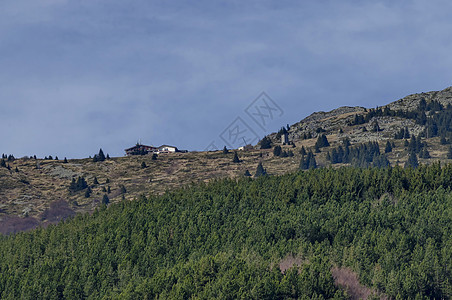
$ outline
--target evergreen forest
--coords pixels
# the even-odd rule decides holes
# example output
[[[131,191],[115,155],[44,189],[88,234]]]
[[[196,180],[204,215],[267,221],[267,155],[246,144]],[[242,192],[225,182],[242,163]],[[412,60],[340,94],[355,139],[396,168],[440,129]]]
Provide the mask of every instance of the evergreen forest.
[[[344,266],[356,272],[361,284],[376,291],[375,297],[382,295],[395,299],[449,299],[452,295],[452,165],[441,166],[436,163],[429,166],[422,165],[416,168],[334,168],[311,169],[281,176],[262,175],[257,178],[223,179],[170,191],[160,196],[142,195],[140,199],[102,206],[92,214],[78,215],[59,224],[13,235],[0,236],[0,299],[284,299],[348,299],[347,291],[335,284],[331,269]],[[286,270],[281,270],[279,262],[289,255],[300,258],[301,263]]]

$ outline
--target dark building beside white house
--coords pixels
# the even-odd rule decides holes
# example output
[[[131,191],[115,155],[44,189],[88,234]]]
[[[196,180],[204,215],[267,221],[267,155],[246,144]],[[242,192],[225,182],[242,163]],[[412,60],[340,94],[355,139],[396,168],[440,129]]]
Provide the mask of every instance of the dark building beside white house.
[[[127,156],[136,155],[145,155],[151,153],[158,152],[159,149],[156,147],[143,145],[138,143],[136,145],[130,148],[126,149],[125,150]]]

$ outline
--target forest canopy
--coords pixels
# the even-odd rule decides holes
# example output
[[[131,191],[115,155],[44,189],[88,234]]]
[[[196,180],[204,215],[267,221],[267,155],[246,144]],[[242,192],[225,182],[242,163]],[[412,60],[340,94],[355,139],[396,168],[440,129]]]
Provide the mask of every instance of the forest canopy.
[[[161,299],[216,298],[228,299],[315,298],[347,299],[346,292],[334,284],[331,269],[336,266],[348,267],[357,273],[362,284],[393,298],[450,298],[452,294],[452,192],[452,166],[433,165],[415,168],[338,168],[315,169],[282,176],[262,176],[258,178],[225,179],[172,191],[160,196],[142,196],[139,200],[103,206],[93,214],[79,215],[57,225],[8,236],[0,236],[0,299],[70,298]],[[281,272],[278,262],[289,254],[303,258],[300,266]]]

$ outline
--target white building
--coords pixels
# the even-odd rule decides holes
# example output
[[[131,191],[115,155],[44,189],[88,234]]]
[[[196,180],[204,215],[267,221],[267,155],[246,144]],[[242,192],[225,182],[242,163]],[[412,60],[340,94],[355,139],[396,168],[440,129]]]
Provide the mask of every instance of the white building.
[[[168,145],[162,145],[158,148],[158,152],[161,153],[174,153],[179,151],[177,147]]]

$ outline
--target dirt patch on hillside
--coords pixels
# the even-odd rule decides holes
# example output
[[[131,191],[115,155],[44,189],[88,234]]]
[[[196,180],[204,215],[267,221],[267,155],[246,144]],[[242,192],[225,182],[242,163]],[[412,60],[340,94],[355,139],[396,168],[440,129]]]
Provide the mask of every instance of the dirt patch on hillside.
[[[345,289],[352,300],[367,299],[371,296],[378,295],[382,299],[387,299],[385,296],[379,295],[376,291],[364,286],[359,282],[357,274],[353,271],[351,269],[342,267],[343,268],[334,267],[331,271],[336,285],[341,287]]]
[[[5,216],[2,216],[1,220],[0,221],[0,233],[5,235],[10,234],[12,234],[23,231],[27,231],[35,228],[39,225],[39,221],[36,219],[32,217]]]
[[[289,269],[293,267],[299,268],[302,266],[303,262],[302,258],[298,256],[294,256],[291,254],[283,258],[279,263],[279,267],[281,271],[283,274]]]

